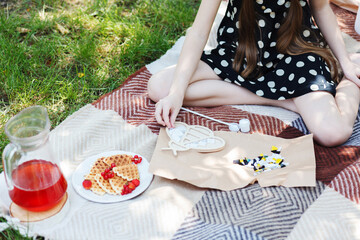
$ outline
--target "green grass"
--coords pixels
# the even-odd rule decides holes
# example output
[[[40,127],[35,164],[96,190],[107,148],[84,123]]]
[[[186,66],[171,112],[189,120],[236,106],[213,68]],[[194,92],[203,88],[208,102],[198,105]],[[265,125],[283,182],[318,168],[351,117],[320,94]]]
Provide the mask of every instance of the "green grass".
[[[42,105],[47,107],[53,127],[57,126],[67,117],[86,104],[91,103],[102,95],[116,89],[132,73],[163,55],[185,31],[191,24],[195,16],[200,0],[65,0],[1,0],[0,5],[0,147],[1,153],[8,142],[4,132],[4,125],[10,118],[21,110],[32,105]],[[13,229],[0,234],[0,239],[22,239]],[[4,169],[0,163],[0,172]]]
[[[0,239],[3,240],[33,240],[33,238],[27,237],[23,237],[25,236],[20,235],[18,231],[10,228],[5,231],[1,233],[0,234]],[[6,222],[5,219],[1,218],[0,217],[0,222]],[[41,240],[45,238],[39,237],[35,238],[39,240]]]

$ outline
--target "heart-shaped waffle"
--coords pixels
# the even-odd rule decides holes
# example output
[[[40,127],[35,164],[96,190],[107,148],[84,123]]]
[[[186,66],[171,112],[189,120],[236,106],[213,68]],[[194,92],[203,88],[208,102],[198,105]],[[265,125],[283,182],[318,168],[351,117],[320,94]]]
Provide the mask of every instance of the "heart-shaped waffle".
[[[112,188],[117,194],[121,194],[122,191],[124,186],[127,182],[127,180],[115,174],[116,175],[112,178],[108,180]]]
[[[99,174],[96,174],[94,178],[96,181],[105,192],[111,194],[116,195],[117,193],[112,187],[109,182],[109,180],[105,179],[101,176],[101,174],[97,173]]]
[[[121,166],[117,167],[114,167],[113,169],[114,173],[115,173],[119,176],[129,181],[133,180],[134,179],[140,179],[138,168],[136,164],[130,164]]]
[[[105,190],[104,191],[100,185],[99,185],[95,179],[96,174],[92,173],[90,173],[84,177],[84,179],[89,180],[91,181],[91,185],[90,190],[99,195],[104,195],[106,193]]]
[[[112,162],[113,163],[117,166],[120,166],[130,164],[132,163],[132,156],[125,154],[117,154],[119,155],[115,155],[108,157],[107,157],[103,160],[107,165],[111,166]]]
[[[99,173],[104,172],[107,167],[108,169],[108,165],[104,162],[105,157],[100,157],[102,158],[98,158],[92,166],[90,170],[90,173],[96,174]]]
[[[221,138],[214,135],[213,131],[208,128],[198,125],[188,125],[184,123],[180,122],[175,122],[175,127],[171,129],[166,128],[167,135],[169,136],[170,140],[168,144],[170,148],[164,148],[161,150],[172,150],[174,155],[176,156],[178,151],[185,151],[191,149],[197,150],[199,152],[213,152],[221,150],[225,147],[225,141]]]

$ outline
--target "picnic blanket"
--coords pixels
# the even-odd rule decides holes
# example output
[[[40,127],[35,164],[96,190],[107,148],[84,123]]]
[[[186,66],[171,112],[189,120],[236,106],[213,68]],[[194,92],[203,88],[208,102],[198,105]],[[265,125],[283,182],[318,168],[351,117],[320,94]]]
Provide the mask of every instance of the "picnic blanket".
[[[243,188],[227,191],[199,188],[185,182],[167,179],[156,176],[147,190],[136,198],[119,203],[103,204],[87,201],[76,193],[71,184],[71,177],[74,170],[86,158],[105,151],[120,150],[138,153],[150,160],[155,147],[160,128],[154,117],[155,104],[148,97],[146,91],[147,82],[151,75],[168,65],[175,63],[182,45],[184,38],[180,38],[173,47],[160,59],[142,68],[133,74],[117,89],[103,96],[94,103],[86,105],[65,120],[50,133],[50,141],[68,181],[69,208],[60,221],[40,222],[29,225],[21,224],[7,214],[10,202],[4,180],[4,173],[0,174],[0,204],[1,216],[5,217],[12,226],[17,228],[24,234],[31,236],[41,235],[48,239],[360,239],[360,150],[360,114],[354,127],[354,133],[344,145],[332,148],[325,148],[315,143],[316,169],[316,187],[261,187],[256,183]],[[234,122],[247,117],[252,123],[252,132],[286,138],[300,137],[309,133],[304,123],[298,114],[280,108],[260,106],[241,105],[209,108],[194,107],[190,109],[227,122]],[[228,130],[225,125],[182,111],[176,120],[192,125],[203,125],[215,131]],[[357,51],[359,46],[354,39],[347,37],[348,46]],[[353,20],[355,16],[336,8],[338,17],[344,14]]]
[[[341,7],[342,8],[353,12],[356,13],[358,9],[358,4],[359,6],[360,2],[359,0],[331,0],[331,2]]]

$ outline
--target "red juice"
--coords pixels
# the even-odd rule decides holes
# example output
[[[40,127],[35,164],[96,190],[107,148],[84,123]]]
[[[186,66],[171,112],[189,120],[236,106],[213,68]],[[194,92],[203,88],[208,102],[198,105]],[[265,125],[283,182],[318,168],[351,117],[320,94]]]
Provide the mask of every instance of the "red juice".
[[[10,197],[14,203],[30,211],[45,211],[50,209],[53,207],[61,200],[65,193],[67,188],[67,183],[62,173],[57,165],[47,161],[34,159],[26,162],[18,166],[12,173],[12,177],[14,188],[8,192]]]

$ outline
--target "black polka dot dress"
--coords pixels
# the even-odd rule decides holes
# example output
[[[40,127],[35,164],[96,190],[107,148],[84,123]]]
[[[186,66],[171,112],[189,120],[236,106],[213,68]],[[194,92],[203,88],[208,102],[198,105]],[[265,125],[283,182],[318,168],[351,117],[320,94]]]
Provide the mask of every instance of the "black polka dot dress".
[[[325,61],[318,55],[312,53],[308,53],[299,55],[286,55],[278,53],[276,47],[276,38],[278,30],[290,5],[291,0],[254,0],[254,7],[258,17],[258,24],[261,31],[257,31],[257,36],[258,60],[257,66],[261,72],[261,77],[244,79],[241,75],[232,68],[232,65],[236,50],[238,35],[238,16],[242,4],[242,0],[229,0],[227,9],[224,17],[219,27],[217,35],[218,46],[211,50],[202,52],[201,60],[208,64],[220,78],[227,82],[233,83],[246,88],[259,96],[271,99],[283,100],[300,96],[313,91],[327,91],[334,95],[336,86],[331,77],[330,71]],[[304,41],[318,41],[320,32],[312,20],[310,9],[306,1],[299,0],[303,10],[303,26],[302,33]],[[246,67],[246,58],[243,65],[240,72]]]

